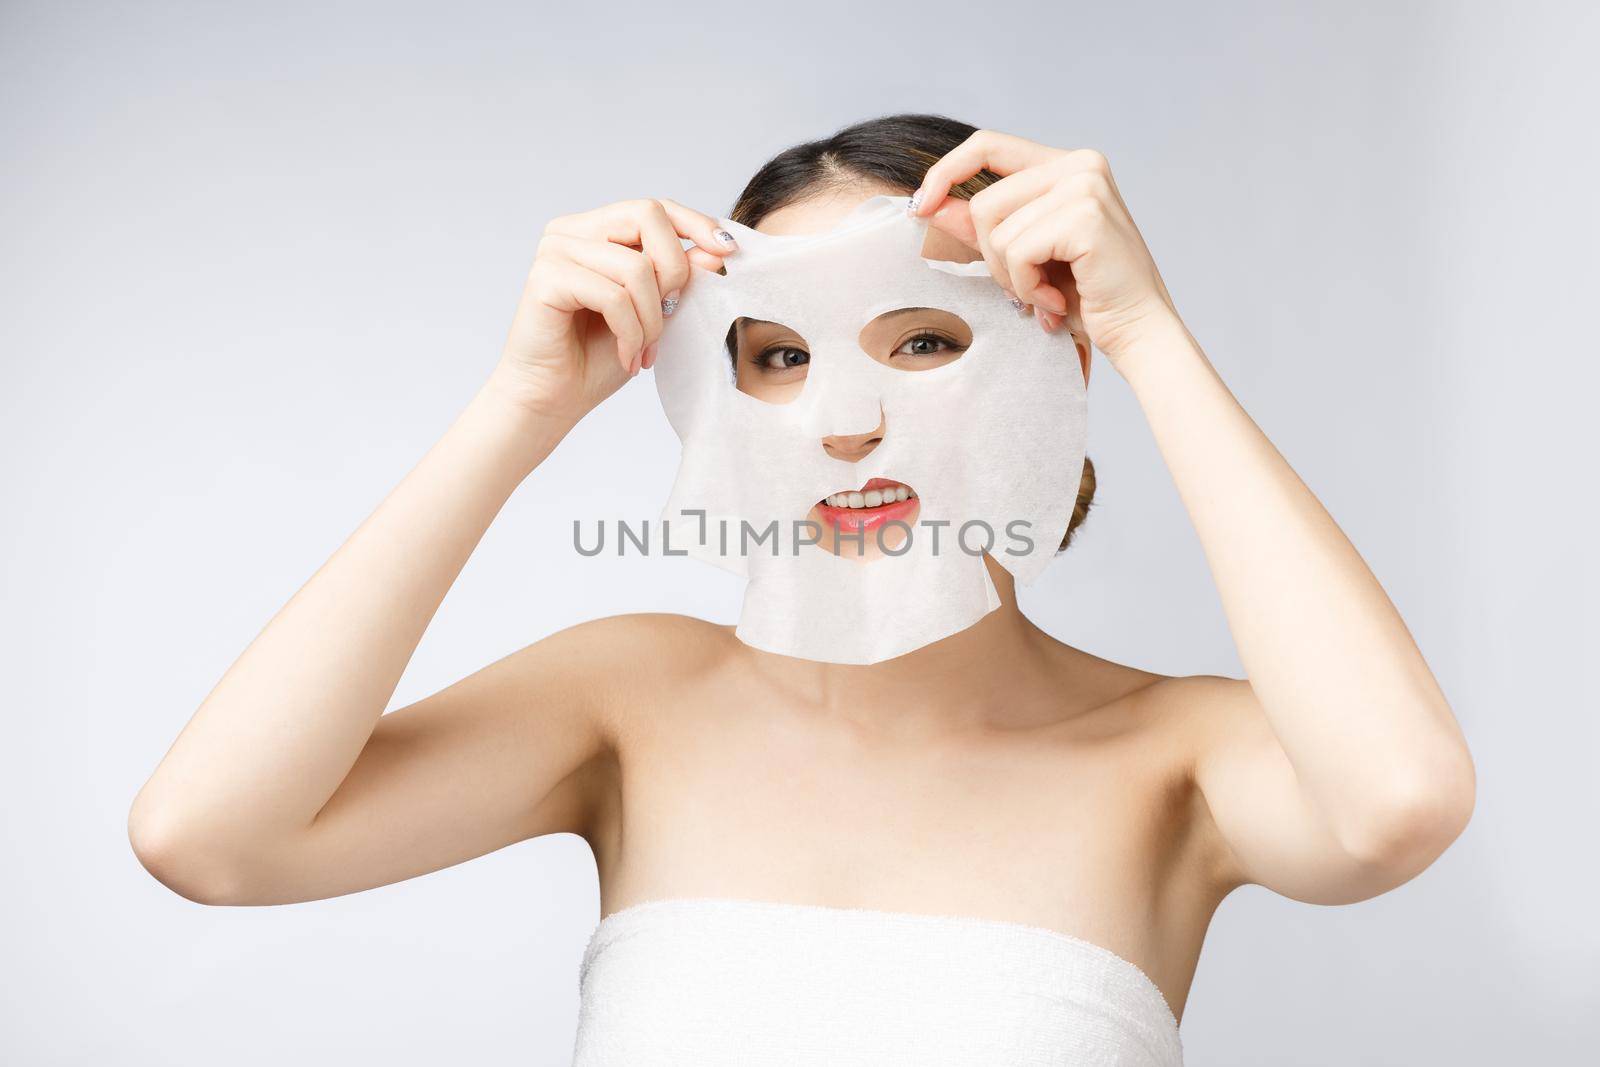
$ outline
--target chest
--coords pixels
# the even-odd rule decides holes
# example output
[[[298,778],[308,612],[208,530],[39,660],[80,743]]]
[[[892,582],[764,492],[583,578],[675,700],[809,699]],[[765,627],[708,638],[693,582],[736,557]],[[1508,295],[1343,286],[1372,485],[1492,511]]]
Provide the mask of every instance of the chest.
[[[947,732],[923,729],[883,730],[854,727],[850,715],[831,719],[778,704],[676,709],[635,734],[621,756],[619,832],[609,861],[601,864],[602,895],[607,908],[674,896],[727,896],[998,917],[1123,942],[1146,927],[1171,856],[1181,849],[1188,798],[1177,760],[1155,738],[1096,724]]]

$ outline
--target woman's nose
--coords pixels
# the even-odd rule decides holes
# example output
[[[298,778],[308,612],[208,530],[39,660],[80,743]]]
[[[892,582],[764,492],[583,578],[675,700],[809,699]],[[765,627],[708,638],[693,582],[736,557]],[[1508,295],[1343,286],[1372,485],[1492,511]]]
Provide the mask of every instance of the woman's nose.
[[[881,442],[886,431],[886,418],[882,414],[880,408],[880,420],[877,428],[869,433],[850,435],[832,435],[823,437],[821,441],[823,449],[830,457],[848,462],[859,462],[872,452]]]

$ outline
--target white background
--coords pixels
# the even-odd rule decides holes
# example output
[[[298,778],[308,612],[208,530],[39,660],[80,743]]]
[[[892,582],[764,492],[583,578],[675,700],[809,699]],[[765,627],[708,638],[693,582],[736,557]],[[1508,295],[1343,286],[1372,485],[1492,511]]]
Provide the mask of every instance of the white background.
[[[238,652],[441,432],[492,366],[540,228],[549,217],[628,196],[670,196],[719,214],[769,154],[864,117],[912,109],[1107,153],[1184,314],[1233,390],[1355,540],[1403,612],[1462,719],[1480,770],[1476,819],[1444,859],[1409,886],[1358,907],[1313,908],[1248,887],[1224,902],[1206,946],[1183,1027],[1190,1064],[1570,1063],[1589,1046],[1600,997],[1600,927],[1594,922],[1597,707],[1587,672],[1597,636],[1593,561],[1596,19],[1592,5],[1092,5],[1017,1],[1003,5],[565,5],[7,3],[0,7],[0,418],[3,596],[0,761],[0,1060],[14,1064],[561,1063],[571,1054],[578,959],[598,912],[592,858],[576,837],[548,837],[418,881],[327,902],[268,909],[207,909],[174,896],[140,870],[124,838],[127,804],[189,715]],[[579,559],[570,546],[574,516],[653,516],[665,495],[678,450],[645,374],[575,432],[514,498],[447,600],[396,696],[405,703],[560,627],[611,613],[663,609],[732,620],[738,584],[691,560]],[[1166,673],[1238,671],[1201,551],[1128,390],[1102,362],[1091,381],[1091,453],[1102,475],[1098,507],[1074,548],[1023,601],[1043,627],[1089,651]]]

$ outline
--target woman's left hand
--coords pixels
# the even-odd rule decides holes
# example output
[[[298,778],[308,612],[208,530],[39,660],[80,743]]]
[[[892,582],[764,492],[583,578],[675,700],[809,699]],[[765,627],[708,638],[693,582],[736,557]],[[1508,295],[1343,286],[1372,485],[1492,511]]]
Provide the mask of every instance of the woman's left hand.
[[[1148,335],[1182,325],[1154,261],[1120,195],[1105,157],[1095,150],[1062,150],[994,131],[980,130],[931,166],[913,200],[912,213],[981,252],[997,282],[1016,298],[1038,309],[1043,324],[1050,330],[1063,320],[1083,333],[1115,366]],[[949,197],[949,189],[987,169],[1002,178],[968,201]]]
[[[1171,693],[1201,724],[1189,766],[1223,846],[1223,884],[1259,884],[1298,900],[1335,905],[1365,899],[1414,877],[1461,833],[1475,802],[1475,768],[1454,715],[1398,612],[1349,539],[1234,397],[1184,326],[1099,152],[1055,149],[981,130],[936,163],[925,176],[916,213],[981,252],[998,282],[1021,300],[1077,320],[1091,340],[1129,380],[1210,565],[1247,680],[1200,677],[1162,679],[1150,691]],[[966,203],[949,197],[949,188],[987,168],[1003,177]]]

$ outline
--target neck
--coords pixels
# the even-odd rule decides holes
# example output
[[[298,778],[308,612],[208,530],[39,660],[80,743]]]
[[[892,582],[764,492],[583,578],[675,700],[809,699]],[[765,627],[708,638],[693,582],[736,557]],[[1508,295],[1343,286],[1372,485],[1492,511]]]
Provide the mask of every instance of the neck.
[[[1041,640],[1049,640],[1018,610],[1013,577],[989,557],[984,558],[1002,605],[962,632],[896,658],[867,666],[833,664],[781,657],[763,657],[774,681],[821,714],[836,717],[867,728],[900,734],[947,732],[995,722],[1010,704],[1002,694],[1015,691],[1017,680],[1042,669]]]

